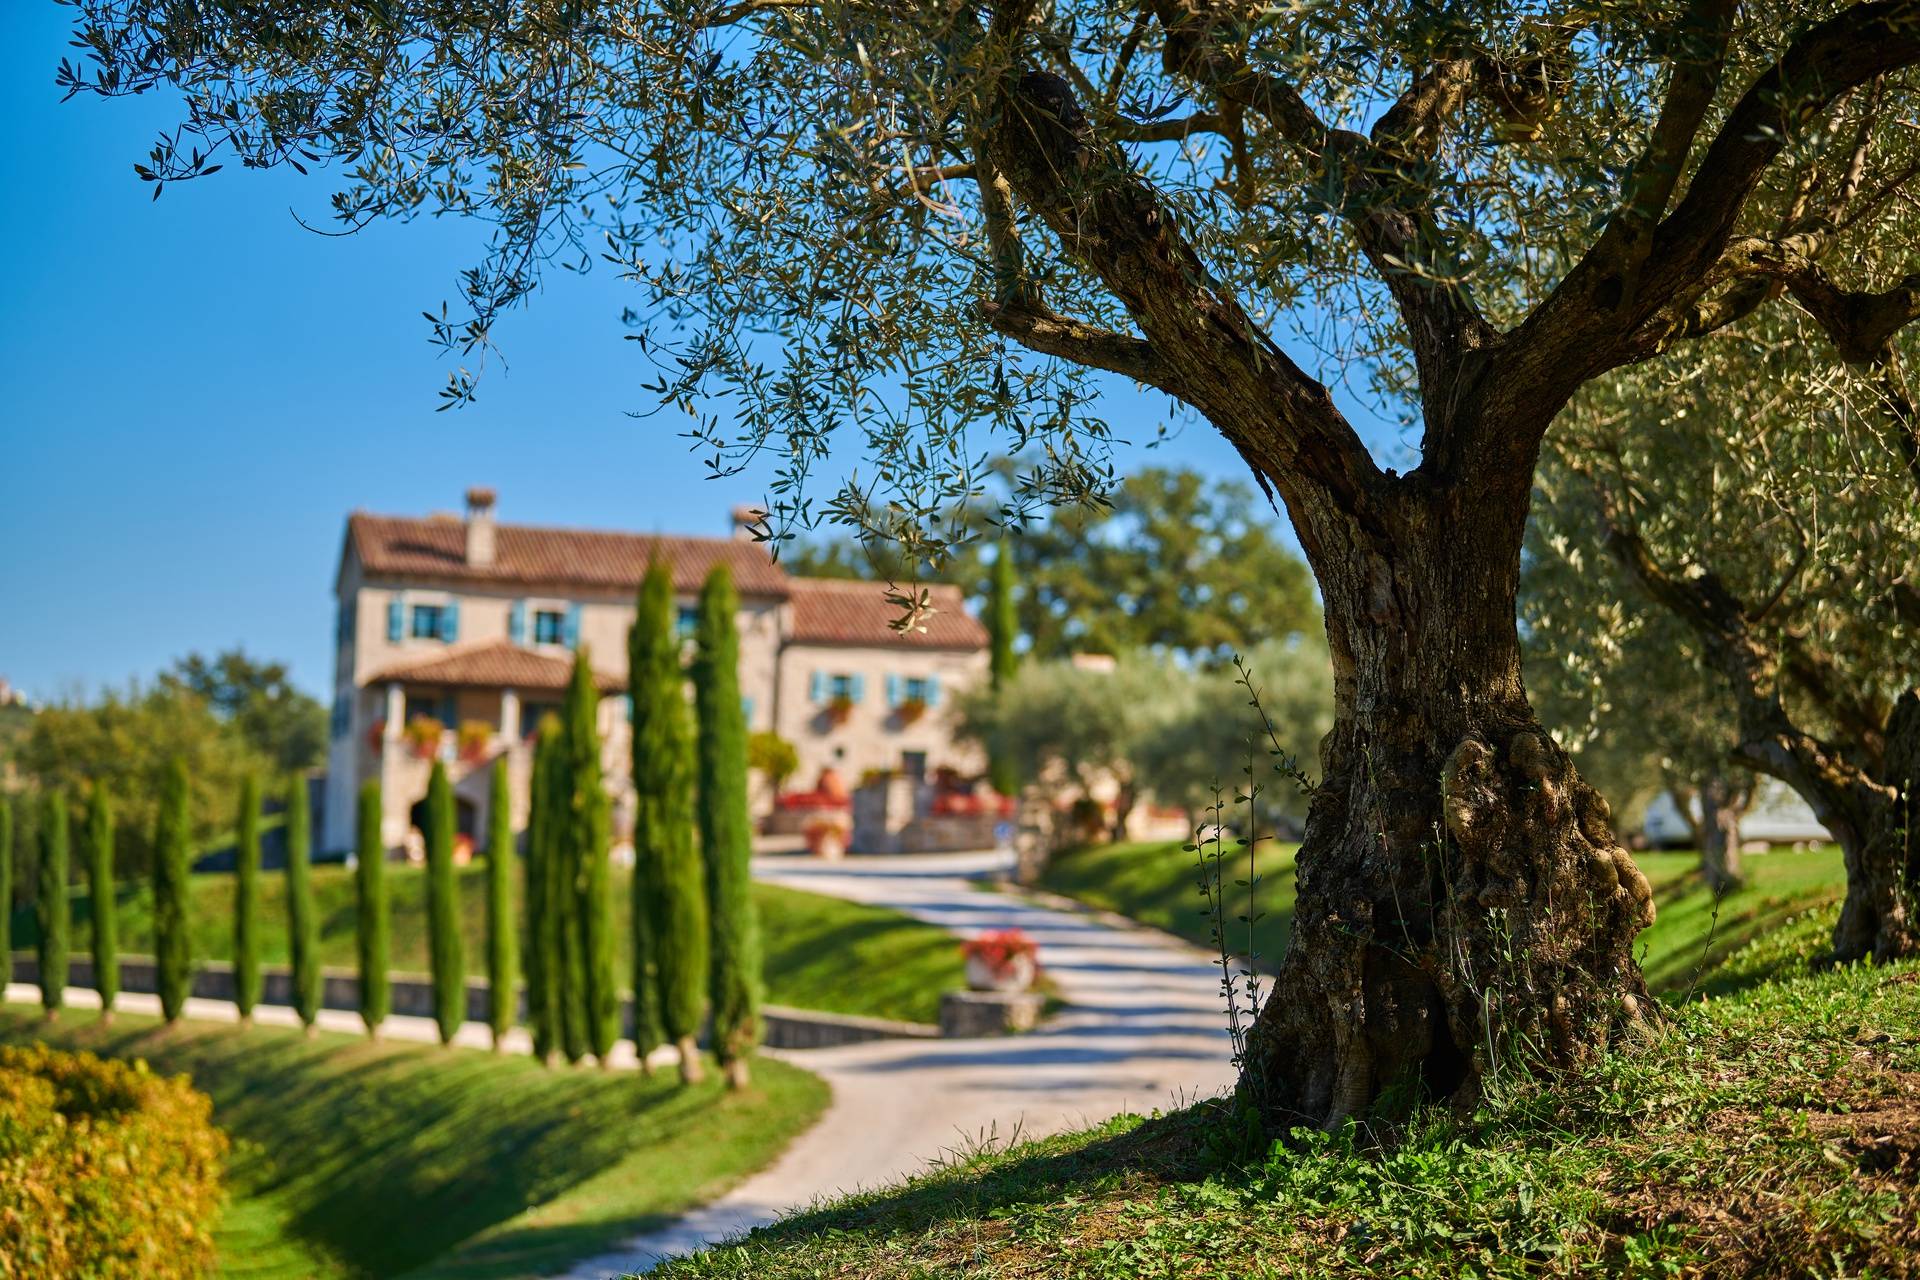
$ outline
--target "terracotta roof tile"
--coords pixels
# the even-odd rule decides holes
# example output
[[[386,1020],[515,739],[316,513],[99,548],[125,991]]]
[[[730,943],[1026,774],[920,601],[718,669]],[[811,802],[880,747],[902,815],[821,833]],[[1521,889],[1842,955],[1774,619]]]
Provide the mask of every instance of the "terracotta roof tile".
[[[925,584],[934,612],[924,619],[925,630],[902,633],[892,629],[888,624],[902,615],[899,606],[888,601],[886,587],[873,581],[794,578],[789,579],[789,596],[793,610],[792,643],[850,645],[883,647],[900,646],[973,650],[984,648],[989,641],[985,627],[966,611],[962,589],[951,584]]]
[[[506,641],[487,641],[464,646],[458,645],[390,665],[368,678],[370,684],[399,681],[436,686],[560,690],[567,686],[573,665],[570,658],[516,646]],[[624,691],[626,679],[596,670],[596,681],[602,693]]]
[[[483,568],[465,563],[465,523],[457,517],[420,518],[354,513],[349,520],[348,539],[369,576],[379,578],[421,578],[530,586],[562,586],[634,591],[655,557],[671,565],[677,592],[696,593],[713,567],[723,563],[731,569],[737,591],[744,595],[783,597],[787,593],[787,575],[774,564],[764,544],[738,539],[626,533],[530,526],[498,523],[494,564]]]

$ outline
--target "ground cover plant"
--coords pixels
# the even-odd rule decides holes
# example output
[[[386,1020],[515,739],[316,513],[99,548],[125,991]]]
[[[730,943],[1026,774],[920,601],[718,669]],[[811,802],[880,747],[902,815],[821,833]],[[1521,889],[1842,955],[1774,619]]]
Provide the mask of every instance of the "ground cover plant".
[[[50,1028],[19,1008],[0,1009],[0,1042],[43,1041],[123,1059],[143,1059],[160,1074],[184,1073],[213,1100],[213,1121],[233,1139],[229,1204],[214,1233],[224,1270],[253,1277],[381,1277],[437,1268],[465,1277],[542,1276],[706,1199],[767,1161],[813,1121],[828,1100],[825,1085],[803,1071],[775,1062],[758,1063],[753,1090],[723,1096],[717,1087],[686,1088],[624,1072],[542,1070],[530,1057],[365,1041],[358,1037],[182,1021],[166,1028],[153,1019],[122,1014],[110,1028],[78,1017]]]
[[[744,1240],[655,1272],[668,1280],[1012,1277],[1409,1277],[1433,1280],[1490,1276],[1913,1277],[1920,1269],[1920,966],[1847,966],[1814,974],[1808,962],[1827,945],[1832,914],[1798,933],[1793,978],[1749,983],[1736,993],[1681,1008],[1643,1044],[1619,1048],[1552,1088],[1513,1074],[1494,1078],[1483,1102],[1466,1114],[1436,1106],[1391,1120],[1296,1130],[1282,1143],[1252,1137],[1224,1103],[1205,1103],[1162,1118],[1122,1117],[1084,1132],[970,1156],[913,1183],[801,1212]]]
[[[940,992],[965,986],[957,940],[945,931],[889,910],[777,886],[753,885],[760,920],[769,1004],[920,1022],[937,1021]],[[320,928],[319,953],[323,966],[352,970],[357,967],[357,896],[352,872],[339,865],[316,865],[310,875]],[[397,863],[386,868],[392,972],[420,975],[428,973],[424,871]],[[193,956],[202,959],[231,960],[234,878],[225,873],[190,876]],[[284,966],[289,960],[284,878],[275,876],[260,881],[260,955],[263,965]],[[120,883],[119,935],[125,954],[152,954],[153,900],[147,885]],[[462,934],[467,955],[484,955],[486,868],[478,861],[458,870]],[[627,919],[630,877],[614,875],[608,888],[615,920]],[[31,908],[14,912],[14,945],[32,948],[35,936]],[[631,973],[627,930],[619,929],[614,938],[620,974]],[[84,930],[90,907],[84,891],[73,901],[75,930]]]

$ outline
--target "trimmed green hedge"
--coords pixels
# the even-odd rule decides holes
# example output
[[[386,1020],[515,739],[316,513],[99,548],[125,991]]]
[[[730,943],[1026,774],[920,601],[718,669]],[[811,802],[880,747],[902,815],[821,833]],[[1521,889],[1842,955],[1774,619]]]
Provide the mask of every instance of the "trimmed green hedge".
[[[167,1079],[150,1074],[143,1063],[128,1064],[32,1045],[0,1048],[0,1255],[7,1275],[21,1277],[137,1277],[152,1280],[205,1276],[215,1265],[213,1230],[220,1208],[227,1139],[211,1122],[211,1101],[181,1078]]]

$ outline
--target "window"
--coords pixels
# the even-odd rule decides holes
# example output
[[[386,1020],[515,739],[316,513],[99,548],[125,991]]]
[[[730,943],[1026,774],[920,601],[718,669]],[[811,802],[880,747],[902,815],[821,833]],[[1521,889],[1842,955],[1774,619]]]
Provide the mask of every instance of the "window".
[[[445,627],[445,608],[438,604],[416,604],[412,606],[410,635],[416,639],[442,639]]]
[[[409,722],[422,717],[431,718],[441,723],[443,727],[448,727],[452,712],[451,701],[447,696],[437,692],[425,692],[408,690],[405,695],[404,721]]]
[[[828,695],[830,700],[848,699],[853,700],[855,696],[854,689],[854,677],[847,674],[837,674],[830,676],[828,683]]]
[[[927,679],[920,677],[907,677],[904,681],[904,701],[925,703],[931,702],[929,683]]]
[[[534,640],[536,644],[561,645],[565,644],[565,612],[558,610],[537,610],[534,616]]]
[[[902,771],[908,778],[918,781],[926,778],[928,754],[924,751],[907,751],[902,753]]]
[[[537,734],[541,720],[548,714],[559,715],[561,708],[558,702],[536,702],[530,701],[523,703],[521,715],[521,728],[524,737],[531,739]]]
[[[693,606],[681,605],[678,610],[676,620],[676,636],[682,640],[690,638],[696,633],[698,621],[698,609]]]

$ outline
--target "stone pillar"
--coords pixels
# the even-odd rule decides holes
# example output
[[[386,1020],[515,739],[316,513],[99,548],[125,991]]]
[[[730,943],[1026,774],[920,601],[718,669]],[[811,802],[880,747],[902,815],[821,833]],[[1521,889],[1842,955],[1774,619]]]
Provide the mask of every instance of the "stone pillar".
[[[384,736],[386,742],[390,744],[400,740],[404,726],[405,699],[403,686],[397,682],[392,682],[386,685],[385,694],[386,706]]]
[[[519,742],[522,736],[520,728],[521,712],[520,700],[516,690],[509,688],[501,691],[499,721],[499,735],[510,748]]]

